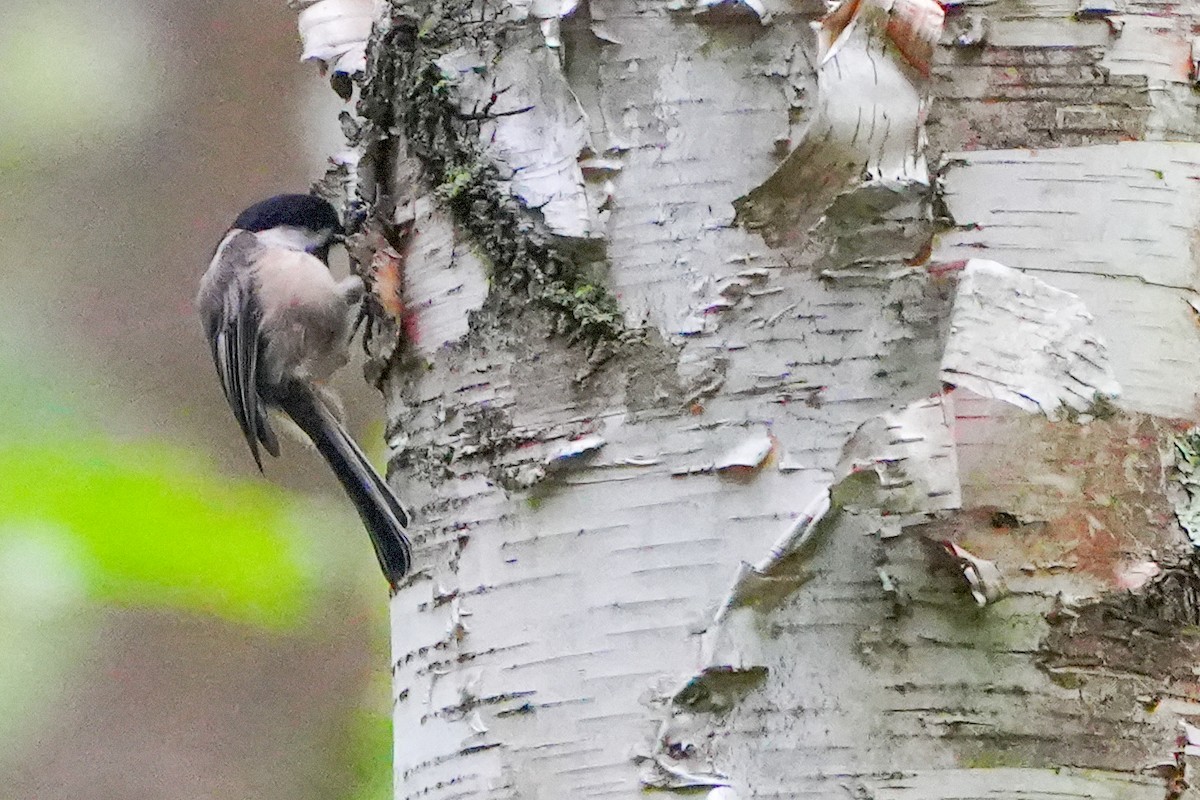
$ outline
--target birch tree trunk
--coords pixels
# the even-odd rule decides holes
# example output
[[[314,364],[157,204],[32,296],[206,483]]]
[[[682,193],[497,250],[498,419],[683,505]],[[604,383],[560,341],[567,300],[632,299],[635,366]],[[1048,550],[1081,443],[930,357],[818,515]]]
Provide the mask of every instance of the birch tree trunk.
[[[1184,723],[1200,713],[1197,538],[1200,436],[1191,430],[1200,378],[1196,253],[1200,240],[1200,152],[1192,48],[1200,5],[1151,2],[846,0],[836,7],[782,0],[589,0],[559,4],[518,0],[322,1],[301,14],[309,52],[344,74],[363,70],[357,114],[343,119],[352,144],[325,186],[361,198],[366,215],[356,254],[374,273],[370,371],[388,401],[391,478],[416,510],[417,575],[392,598],[397,798],[640,798],[644,792],[717,798],[1183,798],[1200,736]]]

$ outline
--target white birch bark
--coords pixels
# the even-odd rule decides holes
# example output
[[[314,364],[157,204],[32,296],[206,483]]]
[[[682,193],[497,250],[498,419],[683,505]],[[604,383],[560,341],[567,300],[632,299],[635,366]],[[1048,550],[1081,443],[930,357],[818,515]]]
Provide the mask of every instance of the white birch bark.
[[[308,52],[366,74],[345,173],[372,213],[360,251],[376,273],[372,352],[391,420],[392,478],[415,508],[419,572],[392,600],[397,798],[638,798],[649,788],[668,796],[924,798],[1184,797],[1198,698],[1193,494],[1200,495],[1194,420],[1200,376],[1196,283],[1200,164],[1190,38],[1200,6],[1004,1],[941,6],[931,0],[847,0],[832,10],[780,0],[547,3],[412,0],[392,5],[325,0],[308,10]]]

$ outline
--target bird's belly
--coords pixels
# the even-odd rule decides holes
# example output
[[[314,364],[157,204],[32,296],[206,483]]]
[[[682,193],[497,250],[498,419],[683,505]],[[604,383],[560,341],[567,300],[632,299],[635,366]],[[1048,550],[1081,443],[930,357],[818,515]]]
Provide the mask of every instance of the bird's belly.
[[[256,275],[260,296],[264,298],[263,306],[272,310],[259,324],[265,346],[263,353],[267,381],[277,382],[286,376],[317,380],[324,379],[346,363],[351,307],[328,269],[319,259],[300,251],[279,251],[279,255],[261,259]]]

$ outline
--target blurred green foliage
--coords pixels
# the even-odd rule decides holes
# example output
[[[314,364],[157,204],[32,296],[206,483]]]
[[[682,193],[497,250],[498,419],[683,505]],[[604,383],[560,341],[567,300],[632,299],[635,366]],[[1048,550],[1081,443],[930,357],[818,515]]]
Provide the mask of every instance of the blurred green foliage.
[[[377,706],[362,706],[352,711],[344,741],[345,751],[342,760],[347,766],[348,773],[345,800],[381,800],[392,796],[392,724],[390,718],[379,710],[390,705],[389,679],[386,673],[379,673],[380,679],[371,691],[372,698],[378,701]]]
[[[295,531],[294,502],[286,493],[264,482],[249,484],[218,476],[197,454],[151,439],[120,443],[88,429],[87,419],[112,418],[100,406],[118,407],[112,398],[72,394],[69,387],[46,381],[47,374],[74,382],[87,380],[80,363],[69,363],[47,348],[0,346],[0,396],[7,397],[7,425],[0,432],[0,551],[11,545],[13,537],[53,531],[71,558],[87,599],[123,605],[173,606],[279,629],[298,623],[316,584]],[[9,314],[0,336],[22,326],[19,313]],[[55,575],[41,575],[43,585],[56,585]],[[0,559],[0,581],[7,580]],[[3,337],[11,346],[17,337]]]
[[[257,477],[232,479],[215,468],[219,446],[206,447],[207,425],[235,423],[187,403],[179,378],[195,366],[183,353],[203,347],[199,337],[176,340],[173,313],[193,323],[186,272],[203,267],[204,248],[188,247],[191,213],[207,214],[213,199],[304,175],[294,164],[297,136],[259,100],[281,93],[277,81],[245,81],[246,69],[258,75],[262,58],[294,60],[291,13],[279,3],[276,27],[263,24],[269,13],[189,4],[8,0],[0,10],[0,203],[8,225],[0,249],[6,291],[0,297],[0,391],[6,416],[0,431],[0,642],[0,767],[39,758],[41,726],[55,716],[88,719],[75,704],[84,687],[113,678],[89,672],[115,626],[137,624],[138,614],[110,614],[114,605],[213,615],[233,623],[238,636],[260,637],[291,649],[328,647],[327,625],[366,612],[379,624],[385,596],[365,538],[350,535],[359,524],[340,497],[329,503],[291,493]],[[391,795],[389,701],[386,642],[377,642],[379,671],[370,685],[354,674],[348,702],[321,723],[340,732],[329,783],[341,800],[377,800]],[[166,642],[163,675],[214,640],[179,636]],[[195,251],[195,266],[171,270],[143,260],[159,239],[171,242],[173,258]],[[138,742],[136,719],[91,716],[105,721],[100,737]],[[214,150],[251,154],[220,172],[204,159]],[[272,130],[267,161],[250,145],[258,124]],[[147,210],[144,195],[160,185],[172,186],[171,197]],[[90,769],[91,752],[80,752],[80,766],[47,764],[44,769]],[[261,764],[264,773],[293,773],[300,764]],[[300,680],[280,673],[271,682]]]
[[[26,526],[50,527],[75,540],[84,585],[92,599],[119,604],[175,605],[274,628],[294,625],[304,607],[311,581],[285,531],[288,525],[286,497],[268,485],[242,485],[211,475],[197,460],[158,443],[123,445],[92,439],[0,447],[0,529],[12,535]]]

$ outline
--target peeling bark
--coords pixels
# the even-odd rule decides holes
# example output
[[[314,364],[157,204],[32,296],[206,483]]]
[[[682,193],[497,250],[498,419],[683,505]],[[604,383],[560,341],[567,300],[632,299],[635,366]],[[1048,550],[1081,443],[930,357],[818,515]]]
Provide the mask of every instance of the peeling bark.
[[[1152,4],[848,0],[833,9],[774,1],[652,4],[411,0],[377,7],[348,153],[327,182],[364,210],[358,261],[377,276],[369,351],[390,412],[391,477],[415,506],[419,572],[392,598],[397,797],[640,797],[646,789],[711,797],[1184,797],[1200,709],[1191,631],[1198,616],[1193,529],[1197,455],[1197,149],[1197,119],[1191,32],[1200,10]]]

